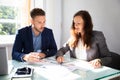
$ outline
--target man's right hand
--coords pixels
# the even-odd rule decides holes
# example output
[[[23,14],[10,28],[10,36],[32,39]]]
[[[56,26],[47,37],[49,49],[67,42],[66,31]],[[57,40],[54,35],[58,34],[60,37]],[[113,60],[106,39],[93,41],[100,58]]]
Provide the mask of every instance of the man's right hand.
[[[39,55],[39,53],[37,52],[30,52],[29,54],[25,54],[23,58],[23,60],[25,60],[27,62],[40,62],[41,61]]]

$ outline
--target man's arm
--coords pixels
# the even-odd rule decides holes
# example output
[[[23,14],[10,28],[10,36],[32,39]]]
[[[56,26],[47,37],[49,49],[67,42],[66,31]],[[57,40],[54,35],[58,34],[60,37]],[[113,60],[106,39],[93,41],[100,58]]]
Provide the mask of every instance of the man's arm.
[[[22,54],[22,44],[21,35],[18,31],[18,35],[17,33],[13,47],[12,54],[12,59],[13,59],[20,61],[24,61],[21,59],[24,54],[23,52]]]
[[[47,33],[47,38],[48,36],[47,41],[48,39],[47,43],[48,42],[47,44],[45,41],[43,41],[44,45],[47,45],[43,47],[45,48],[46,46],[47,49],[43,49],[42,52],[43,53],[47,54],[46,55],[46,57],[54,56],[55,55],[57,51],[57,47],[54,37],[52,30],[48,30],[50,31],[45,33],[44,37],[45,35],[46,37],[46,33]],[[49,44],[49,45],[48,46],[48,44]]]

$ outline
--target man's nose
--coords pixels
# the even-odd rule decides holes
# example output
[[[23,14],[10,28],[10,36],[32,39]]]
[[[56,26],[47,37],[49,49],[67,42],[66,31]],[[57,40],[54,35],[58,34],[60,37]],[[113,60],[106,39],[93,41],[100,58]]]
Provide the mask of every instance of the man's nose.
[[[46,23],[41,23],[41,26],[44,26],[45,24]]]

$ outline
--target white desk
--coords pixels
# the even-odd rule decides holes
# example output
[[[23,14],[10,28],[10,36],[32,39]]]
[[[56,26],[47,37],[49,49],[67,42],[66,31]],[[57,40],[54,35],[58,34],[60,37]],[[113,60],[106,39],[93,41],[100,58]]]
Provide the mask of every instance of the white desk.
[[[78,69],[71,72],[74,73],[80,76],[79,78],[75,79],[76,80],[108,80],[110,78],[117,77],[115,76],[120,76],[120,71],[119,70],[111,69],[113,68],[104,67],[106,68],[102,70],[102,69],[99,71],[96,70],[96,71],[89,70],[85,71],[86,70]],[[39,64],[40,63],[34,64],[29,64],[25,62],[20,62],[13,60],[9,62],[13,62],[12,63],[15,69],[16,68],[24,66],[30,66],[34,68],[35,70],[33,74],[33,80],[49,80],[47,78],[39,74],[39,73],[43,72],[35,69],[37,69],[41,66],[45,64],[43,63],[42,65],[41,63]],[[14,68],[11,73],[12,74],[1,76],[0,75],[0,80],[11,80],[11,78],[14,72]],[[55,73],[51,75],[53,76],[54,77],[56,73]],[[48,65],[50,64],[48,63],[47,63]],[[59,65],[61,64],[56,64]],[[51,63],[50,65],[52,65]]]

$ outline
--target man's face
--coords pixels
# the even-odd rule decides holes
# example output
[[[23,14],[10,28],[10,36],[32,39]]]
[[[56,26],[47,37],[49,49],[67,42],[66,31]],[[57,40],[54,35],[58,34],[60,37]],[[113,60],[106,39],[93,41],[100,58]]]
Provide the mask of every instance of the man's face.
[[[35,31],[40,32],[42,32],[44,29],[46,20],[45,16],[37,16],[33,19],[32,20],[32,24],[34,27]]]

